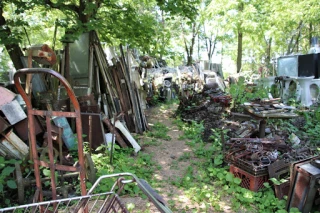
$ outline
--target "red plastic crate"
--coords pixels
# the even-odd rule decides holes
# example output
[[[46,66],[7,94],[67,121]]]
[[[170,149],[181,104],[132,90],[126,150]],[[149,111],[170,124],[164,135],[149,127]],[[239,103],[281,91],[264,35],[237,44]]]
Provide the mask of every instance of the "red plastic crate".
[[[269,181],[269,177],[267,173],[266,175],[255,176],[233,165],[230,165],[230,173],[231,173],[236,177],[241,179],[242,180],[240,184],[241,187],[257,192],[260,189],[264,187],[264,183]]]

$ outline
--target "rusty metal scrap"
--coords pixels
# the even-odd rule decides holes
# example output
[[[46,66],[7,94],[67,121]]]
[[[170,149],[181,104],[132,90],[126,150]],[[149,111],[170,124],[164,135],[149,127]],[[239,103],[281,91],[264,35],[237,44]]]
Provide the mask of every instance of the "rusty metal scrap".
[[[82,112],[81,115],[83,128],[83,132],[85,135],[84,140],[88,142],[89,142],[90,148],[89,150],[94,149],[94,150],[102,144],[105,144],[105,135],[103,126],[101,120],[102,122],[101,114],[99,113],[86,113]]]
[[[254,175],[263,175],[268,173],[268,168],[280,159],[286,162],[291,162],[297,160],[302,160],[315,155],[314,151],[308,147],[303,147],[298,149],[294,149],[286,143],[284,139],[280,138],[281,139],[272,138],[274,139],[262,138],[232,138],[224,144],[226,148],[225,160],[230,163]]]
[[[28,140],[28,131],[26,131],[28,128],[28,119],[25,119],[17,123],[13,126],[16,131],[18,136],[24,141]],[[37,116],[35,116],[35,134],[38,135],[44,132],[44,130],[42,126],[40,121],[38,120],[42,119],[41,117]]]
[[[318,192],[319,188],[320,172],[320,161],[318,155],[317,157],[313,157],[292,163],[290,171],[291,171],[290,178],[290,185],[287,202],[286,210],[290,211],[289,210],[294,207],[298,208],[300,212],[306,213],[311,212],[316,209],[319,209],[319,199]]]
[[[4,118],[0,116],[0,133],[1,133],[7,129],[9,126],[10,128],[10,125]]]

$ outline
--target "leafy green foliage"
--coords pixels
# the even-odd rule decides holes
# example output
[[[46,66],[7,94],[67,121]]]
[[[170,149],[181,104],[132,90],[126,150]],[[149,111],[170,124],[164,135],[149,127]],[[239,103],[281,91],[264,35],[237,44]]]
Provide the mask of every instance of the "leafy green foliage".
[[[281,179],[279,180],[275,178],[270,178],[270,180],[273,184],[277,185],[281,185],[281,184],[286,182],[289,180],[283,179]]]
[[[200,2],[199,0],[171,0],[167,1],[161,0],[157,0],[158,5],[159,5],[161,10],[163,10],[167,12],[173,17],[178,15],[184,17],[188,18],[189,20],[194,21],[198,13],[198,6]]]
[[[312,144],[317,146],[319,145],[320,137],[320,125],[318,121],[319,121],[320,113],[320,107],[317,107],[317,108],[308,112],[303,112],[303,115],[306,121],[306,122],[302,129],[304,130],[300,133],[305,133],[308,137],[310,140]],[[301,137],[300,134],[299,136]]]
[[[8,54],[6,50],[0,47],[1,58],[0,59],[0,82],[6,83],[9,82],[9,75],[8,71],[11,71],[12,67],[10,59]]]
[[[152,161],[152,156],[144,153],[140,153],[136,156],[131,156],[133,149],[130,148],[126,149],[121,148],[117,145],[115,145],[113,160],[113,165],[111,165],[107,162],[110,162],[110,152],[107,151],[106,147],[103,145],[97,148],[98,154],[93,154],[92,157],[93,160],[97,169],[97,177],[107,174],[120,173],[127,172],[132,173],[136,175],[140,178],[148,180],[152,180],[152,176],[156,167],[155,162]],[[111,179],[107,179],[100,184],[96,192],[106,192],[110,190],[115,180]],[[139,190],[137,186],[132,184],[125,186],[125,193],[134,195],[138,193]]]
[[[13,159],[9,160],[6,160],[4,157],[0,156],[0,200],[6,202],[6,206],[7,205],[11,202],[7,203],[9,200],[5,199],[8,198],[6,193],[5,192],[9,189],[16,189],[17,187],[17,185],[13,175],[15,168],[15,163],[20,162],[18,161]],[[0,206],[5,203],[0,202]]]
[[[187,123],[187,125],[181,122],[179,123],[177,123],[179,128],[182,130],[183,130],[184,134],[179,137],[180,140],[184,139],[188,139],[192,141],[189,143],[193,144],[198,143],[202,141],[202,139],[201,139],[204,128],[203,123],[198,123],[194,121],[192,121],[192,123],[188,125]]]
[[[267,98],[268,92],[265,88],[261,87],[254,87],[250,88],[246,83],[244,78],[239,78],[238,82],[235,84],[231,84],[228,91],[229,93],[232,97],[232,106],[234,107],[245,102],[249,102],[255,99],[260,99]]]
[[[319,107],[315,107],[317,108],[312,109],[309,111],[301,111],[303,112],[296,111],[296,113],[300,114],[301,118],[298,118],[304,122],[300,123],[294,119],[290,120],[274,119],[270,120],[270,122],[274,127],[275,129],[283,131],[286,135],[291,135],[292,133],[296,135],[298,138],[303,139],[307,138],[309,142],[309,147],[314,146],[314,147],[318,147],[320,139],[320,125],[318,121],[320,109]]]
[[[219,203],[222,197],[230,196],[230,203],[234,211],[257,212],[272,212],[285,213],[285,200],[279,200],[275,197],[274,192],[269,184],[265,184],[265,188],[258,192],[253,192],[240,186],[241,180],[229,172],[227,166],[223,166],[223,153],[221,139],[222,131],[225,136],[227,132],[217,129],[212,129],[212,143],[208,144],[204,144],[198,137],[199,132],[201,132],[202,128],[199,124],[194,123],[190,124],[184,124],[179,121],[176,122],[182,130],[186,130],[184,134],[188,136],[188,140],[194,140],[198,143],[192,143],[193,151],[196,156],[201,159],[201,164],[196,164],[197,172],[190,172],[191,169],[187,168],[186,172],[183,178],[178,178],[171,183],[183,189],[195,203],[199,204],[204,212],[214,209],[217,211],[222,211]]]

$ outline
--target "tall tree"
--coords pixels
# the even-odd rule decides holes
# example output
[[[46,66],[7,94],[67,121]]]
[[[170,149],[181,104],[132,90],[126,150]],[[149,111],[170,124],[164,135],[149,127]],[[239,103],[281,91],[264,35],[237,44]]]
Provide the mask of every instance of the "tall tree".
[[[243,32],[244,32],[242,24],[243,20],[240,18],[239,20],[238,18],[237,27],[237,36],[238,40],[237,57],[237,72],[238,74],[241,70],[242,66],[242,58],[243,42]],[[244,10],[244,3],[240,1],[239,1],[237,6],[238,12],[241,15],[239,16],[241,17]]]
[[[183,43],[184,47],[187,57],[187,65],[192,65],[193,61],[193,57],[195,42],[197,36],[199,32],[200,27],[199,18],[199,12],[200,0],[170,0],[166,1],[162,0],[157,0],[160,9],[166,12],[171,16],[174,17],[176,16],[179,21],[181,21],[181,27]]]
[[[206,24],[204,24],[203,29],[203,33],[202,37],[203,37],[205,41],[205,45],[207,53],[209,64],[211,65],[214,52],[216,51],[216,46],[218,41],[219,29],[213,29],[208,32],[206,29]],[[210,69],[212,68],[210,67],[209,67]]]
[[[5,47],[16,69],[20,69],[23,68],[22,61],[21,63],[20,57],[24,55],[23,54],[19,44],[21,37],[19,36],[15,36],[12,32],[10,26],[7,21],[3,15],[4,11],[4,8],[7,3],[8,2],[2,1],[0,3],[0,43],[2,43]]]
[[[155,1],[141,2],[139,6],[137,0],[125,1],[79,0],[34,0],[28,1],[12,0],[14,1],[6,0],[0,2],[1,14],[1,36],[0,44],[5,45],[16,68],[21,68],[19,63],[22,52],[16,51],[23,42],[22,35],[25,33],[12,33],[12,29],[18,29],[22,32],[24,27],[27,31],[34,29],[25,17],[33,19],[29,14],[36,16],[41,23],[46,23],[51,26],[47,28],[54,28],[55,19],[58,19],[57,23],[60,31],[70,32],[65,34],[66,38],[61,39],[76,40],[80,34],[92,30],[97,30],[100,34],[101,40],[107,42],[111,45],[116,45],[121,42],[129,44],[135,47],[141,47],[141,49],[147,50],[152,42],[155,34],[155,27],[157,24],[154,14],[139,10],[144,4],[156,6]],[[43,31],[49,30],[46,28],[40,30],[38,24],[38,29],[29,34],[31,42],[34,35]],[[43,38],[37,39],[37,43],[45,40],[48,35],[44,35]],[[55,18],[51,19],[50,14],[56,14]],[[10,9],[10,16],[7,14]]]
[[[249,28],[245,28],[246,23],[244,18],[248,12],[248,10],[245,10],[250,1],[237,0],[235,1],[217,0],[213,0],[210,4],[207,11],[214,17],[218,16],[222,17],[223,21],[226,25],[221,27],[228,30],[232,30],[237,39],[237,55],[236,59],[237,69],[237,73],[239,73],[241,69],[242,65],[243,40],[244,34],[247,29]],[[251,7],[248,8],[251,9]]]
[[[193,62],[193,55],[194,51],[195,41],[197,37],[199,32],[200,24],[195,22],[194,21],[191,25],[191,38],[187,39],[187,30],[185,26],[185,25],[182,24],[181,26],[183,34],[183,38],[184,46],[186,51],[187,57],[187,66],[191,66]]]

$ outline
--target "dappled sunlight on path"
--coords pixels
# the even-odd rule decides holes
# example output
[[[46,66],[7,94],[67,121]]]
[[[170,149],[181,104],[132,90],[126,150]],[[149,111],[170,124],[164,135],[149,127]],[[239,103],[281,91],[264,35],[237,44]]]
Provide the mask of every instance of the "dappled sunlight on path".
[[[165,125],[168,129],[167,135],[171,138],[170,140],[158,139],[155,145],[147,146],[143,147],[143,151],[147,153],[152,153],[153,160],[160,165],[158,170],[155,171],[154,178],[158,182],[156,186],[153,186],[166,201],[168,202],[169,206],[173,212],[216,212],[218,211],[204,211],[205,207],[201,204],[192,201],[192,196],[188,190],[178,187],[176,183],[187,175],[187,171],[191,169],[195,174],[197,170],[192,163],[200,159],[195,158],[191,148],[186,144],[186,140],[178,140],[183,133],[176,125],[172,123],[173,119],[172,116],[177,105],[171,105],[170,108],[157,107],[148,109],[146,111],[146,116],[150,127],[153,128],[158,123]],[[232,212],[227,203],[221,203],[221,209],[225,212]],[[141,140],[142,146],[143,146],[143,141],[151,140],[144,136]]]

